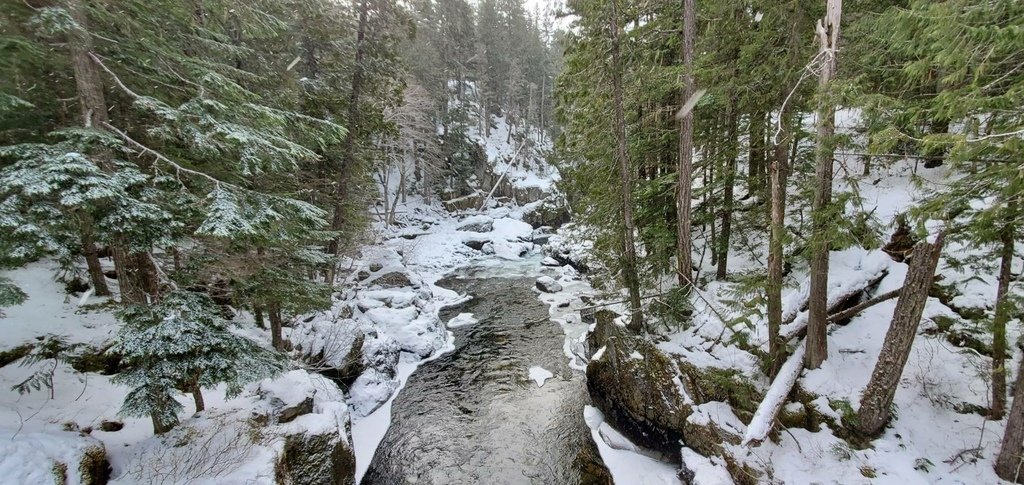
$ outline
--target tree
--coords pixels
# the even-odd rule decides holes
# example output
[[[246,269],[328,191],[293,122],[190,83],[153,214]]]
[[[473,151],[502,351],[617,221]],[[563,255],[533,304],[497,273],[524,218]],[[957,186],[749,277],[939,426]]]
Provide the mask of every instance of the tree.
[[[125,416],[150,417],[157,435],[167,431],[179,422],[177,416],[182,407],[174,398],[174,389],[193,394],[196,412],[206,409],[201,389],[226,384],[228,399],[240,394],[244,385],[273,375],[283,370],[283,356],[262,347],[248,338],[232,332],[228,323],[219,317],[214,303],[207,296],[185,291],[174,291],[155,304],[148,306],[137,305],[126,307],[118,315],[124,324],[111,351],[121,355],[125,370],[115,376],[112,381],[132,388],[125,399],[121,412]]]
[[[679,158],[677,168],[678,179],[676,196],[677,238],[677,270],[680,286],[692,285],[692,255],[691,214],[693,167],[693,105],[687,111],[684,103],[689,103],[696,93],[694,78],[694,65],[695,9],[694,0],[683,0],[683,32],[682,55],[684,72],[683,77],[683,90],[681,100],[684,105],[680,110],[679,145]]]
[[[611,44],[611,72],[613,96],[615,139],[616,148],[615,157],[618,167],[621,188],[622,232],[623,275],[629,295],[631,316],[629,325],[632,331],[639,332],[643,329],[643,319],[640,292],[640,284],[637,267],[636,244],[634,238],[636,229],[633,217],[632,172],[627,155],[626,146],[626,136],[622,79],[623,75],[623,67],[620,50],[618,0],[612,0],[609,18],[609,24]]]
[[[859,432],[867,436],[874,436],[880,433],[889,420],[891,407],[903,370],[910,355],[912,346],[924,309],[943,245],[943,236],[941,233],[934,243],[921,242],[915,246],[908,260],[909,268],[888,330],[877,362],[861,399],[857,415],[856,425]]]
[[[836,73],[840,34],[840,23],[842,8],[842,0],[828,0],[826,15],[818,24],[816,29],[822,58],[817,109],[818,114],[815,194],[812,208],[813,228],[810,250],[810,290],[806,361],[806,367],[816,370],[827,357],[827,312],[830,241],[830,222],[834,217],[831,198],[834,157],[835,105],[831,99],[830,88]]]

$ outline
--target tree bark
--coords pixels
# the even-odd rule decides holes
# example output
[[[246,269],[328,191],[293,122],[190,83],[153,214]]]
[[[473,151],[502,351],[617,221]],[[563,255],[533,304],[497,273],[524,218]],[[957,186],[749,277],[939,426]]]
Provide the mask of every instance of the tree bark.
[[[1006,205],[1005,224],[1000,234],[1001,249],[1000,256],[1000,269],[998,279],[995,314],[993,321],[992,403],[990,413],[991,419],[1001,419],[1005,411],[1006,391],[1006,372],[1005,363],[1007,356],[1007,347],[1006,324],[1009,319],[1012,305],[1008,298],[1009,286],[1012,275],[1011,270],[1015,246],[1015,230],[1014,221],[1016,217],[1016,200],[1010,198]]]
[[[731,232],[734,201],[734,192],[737,157],[739,152],[738,139],[738,115],[736,107],[736,101],[730,93],[730,99],[728,103],[728,124],[726,141],[729,145],[723,158],[724,166],[723,181],[723,193],[720,211],[721,223],[721,230],[717,243],[718,256],[717,261],[716,279],[722,280],[727,276],[728,258],[731,240]]]
[[[198,382],[198,375],[196,379],[192,386],[191,392],[193,396],[195,405],[195,412],[197,413],[201,412],[205,410],[205,401],[202,392],[201,387]]]
[[[869,382],[861,398],[856,425],[860,433],[866,436],[876,436],[881,432],[890,419],[890,409],[905,365],[909,357],[940,256],[944,237],[941,233],[933,245],[924,241],[917,244],[911,254],[908,271],[888,330],[878,359]]]
[[[83,221],[81,229],[81,240],[83,253],[86,261],[91,283],[96,296],[107,296],[111,295],[101,264],[94,238],[91,218],[86,219],[88,220]]]
[[[828,219],[828,211],[832,199],[834,118],[835,106],[829,98],[829,89],[836,74],[842,0],[828,0],[826,17],[818,23],[817,27],[823,61],[819,83],[817,140],[816,187],[812,208],[813,226],[810,248],[810,264],[811,280],[806,360],[806,367],[816,370],[827,357],[827,338],[826,331],[828,278],[831,223]]]
[[[782,323],[782,297],[785,227],[786,191],[788,172],[788,139],[782,138],[774,147],[774,156],[770,166],[771,180],[771,207],[767,289],[766,293],[769,342],[770,373],[774,376],[782,364],[786,345],[779,339]],[[782,113],[780,122],[783,127],[788,126],[788,115]]]
[[[272,343],[272,347],[276,350],[281,351],[285,350],[284,342],[282,333],[283,331],[283,324],[280,306],[280,304],[276,302],[272,302],[267,304],[268,314],[268,318],[270,323],[270,327]]]
[[[692,222],[691,217],[693,166],[693,108],[682,114],[679,130],[679,154],[677,170],[676,210],[677,220],[677,274],[680,286],[689,289],[692,279]],[[694,64],[695,12],[694,0],[683,0],[683,41],[682,54],[684,71],[683,76],[683,91],[680,105],[686,104],[695,93],[695,84],[693,72]]]
[[[1024,482],[1024,360],[1022,360],[1017,375],[1014,388],[1014,396],[1000,450],[994,466],[997,475],[1001,478],[1018,483]]]
[[[765,114],[762,112],[757,112],[750,115],[748,131],[749,141],[747,184],[748,196],[756,196],[761,197],[764,195],[763,190],[765,186],[765,168],[766,160],[765,139],[766,127]]]
[[[356,169],[356,147],[357,139],[361,130],[361,112],[359,104],[363,87],[364,67],[366,48],[366,40],[368,24],[369,0],[360,0],[358,10],[358,22],[355,47],[355,59],[349,97],[347,124],[347,132],[342,148],[342,162],[338,174],[338,183],[335,189],[335,208],[332,220],[331,229],[337,231],[343,230],[346,220],[345,212],[347,207],[346,203],[349,196],[349,186],[352,182],[352,176]],[[339,255],[341,250],[341,241],[339,236],[329,244],[329,253],[335,256]],[[334,275],[333,266],[329,273],[329,280],[333,285]]]
[[[623,107],[622,64],[620,49],[618,18],[618,0],[612,0],[609,24],[612,43],[612,72],[614,107],[614,123],[616,147],[616,157],[618,164],[621,187],[621,198],[623,218],[621,232],[623,251],[622,271],[629,294],[631,315],[629,327],[632,332],[641,332],[643,328],[643,317],[641,311],[640,285],[636,267],[637,260],[634,236],[635,226],[633,215],[632,175],[627,156],[625,123]]]

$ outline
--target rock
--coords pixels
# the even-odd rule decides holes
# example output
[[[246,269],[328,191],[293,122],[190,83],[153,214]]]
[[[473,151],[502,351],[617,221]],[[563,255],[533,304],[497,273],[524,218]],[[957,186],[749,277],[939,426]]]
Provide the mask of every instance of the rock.
[[[722,444],[739,442],[742,431],[763,397],[758,390],[737,371],[729,369],[700,368],[685,360],[667,355],[650,342],[630,334],[613,322],[618,315],[606,310],[596,312],[596,328],[588,335],[587,344],[592,351],[596,350],[587,367],[587,387],[593,402],[611,424],[638,445],[678,458],[680,442],[702,455],[721,457],[733,479],[740,484],[757,484],[757,472],[738,462]]]
[[[549,256],[542,260],[541,265],[549,267],[558,267],[562,266],[562,263],[555,259]]]
[[[443,203],[446,210],[450,212],[455,212],[479,208],[483,202],[483,195],[479,194],[473,194],[445,201]]]
[[[379,285],[385,288],[395,288],[410,287],[414,286],[408,275],[404,273],[396,271],[393,271],[377,277],[367,283]]]
[[[562,286],[556,281],[552,278],[547,276],[542,276],[536,280],[536,287],[543,292],[550,293],[554,293],[562,291]]]
[[[366,367],[363,357],[363,349],[366,337],[363,332],[358,330],[346,355],[339,361],[335,361],[333,367],[329,367],[319,372],[332,380],[340,386],[349,387],[361,373],[365,371]],[[326,360],[324,355],[325,349],[322,349],[319,355],[314,357],[306,357],[306,361],[316,366],[321,366],[328,367],[325,363]]]
[[[546,226],[557,228],[570,221],[570,215],[568,210],[564,203],[548,199],[531,210],[524,212],[522,220],[528,223],[535,228]],[[520,201],[521,205],[524,202]]]
[[[371,275],[369,272],[365,271],[359,271],[357,274],[357,280],[362,281],[368,279]]]
[[[116,432],[121,430],[124,426],[123,422],[115,421],[104,420],[100,422],[99,430],[106,432]]]
[[[303,370],[294,370],[274,379],[266,379],[260,383],[256,393],[269,404],[270,414],[270,423],[289,423],[299,417],[313,412],[314,398],[317,392],[317,388],[309,373]]]
[[[482,217],[474,217],[468,219],[456,229],[460,231],[482,233],[491,232],[493,229],[493,219]]]
[[[466,246],[478,251],[482,251],[484,247],[489,241],[487,240],[466,240],[462,242]]]
[[[355,457],[351,447],[345,437],[350,431],[344,434],[339,432],[337,428],[325,427],[321,429],[310,429],[300,433],[285,435],[284,446],[275,468],[275,479],[278,484],[311,485],[329,484],[342,485],[355,484]]]
[[[371,272],[375,272],[379,271],[384,268],[382,264],[378,262],[374,262],[369,265],[369,269]]]

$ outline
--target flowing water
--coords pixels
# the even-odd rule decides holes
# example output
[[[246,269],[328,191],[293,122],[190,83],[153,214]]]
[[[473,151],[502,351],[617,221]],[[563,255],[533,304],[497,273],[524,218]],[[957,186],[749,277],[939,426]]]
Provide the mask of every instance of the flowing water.
[[[589,403],[583,374],[569,368],[563,350],[564,335],[560,326],[548,319],[548,309],[532,291],[534,279],[522,277],[501,278],[480,274],[475,277],[448,278],[438,284],[474,297],[460,308],[447,310],[440,315],[446,320],[461,312],[471,312],[480,322],[454,329],[455,350],[423,365],[414,372],[392,405],[392,425],[379,445],[362,484],[396,485],[406,483],[437,484],[601,484],[612,483],[582,418],[582,407]],[[528,370],[537,365],[555,374],[540,387],[528,375]]]

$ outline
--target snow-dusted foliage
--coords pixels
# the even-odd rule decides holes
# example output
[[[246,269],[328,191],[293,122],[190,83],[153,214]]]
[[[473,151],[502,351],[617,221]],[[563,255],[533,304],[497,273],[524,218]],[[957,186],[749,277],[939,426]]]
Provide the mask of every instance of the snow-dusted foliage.
[[[245,384],[257,381],[280,371],[283,367],[282,357],[248,338],[232,332],[227,322],[220,318],[212,301],[204,295],[176,290],[154,305],[129,307],[119,312],[124,325],[112,350],[122,355],[127,369],[112,380],[133,388],[126,398],[121,411],[123,415],[140,417],[151,416],[158,428],[175,425],[181,406],[173,397],[175,389],[195,393],[222,383],[227,385],[227,397],[238,396]]]

